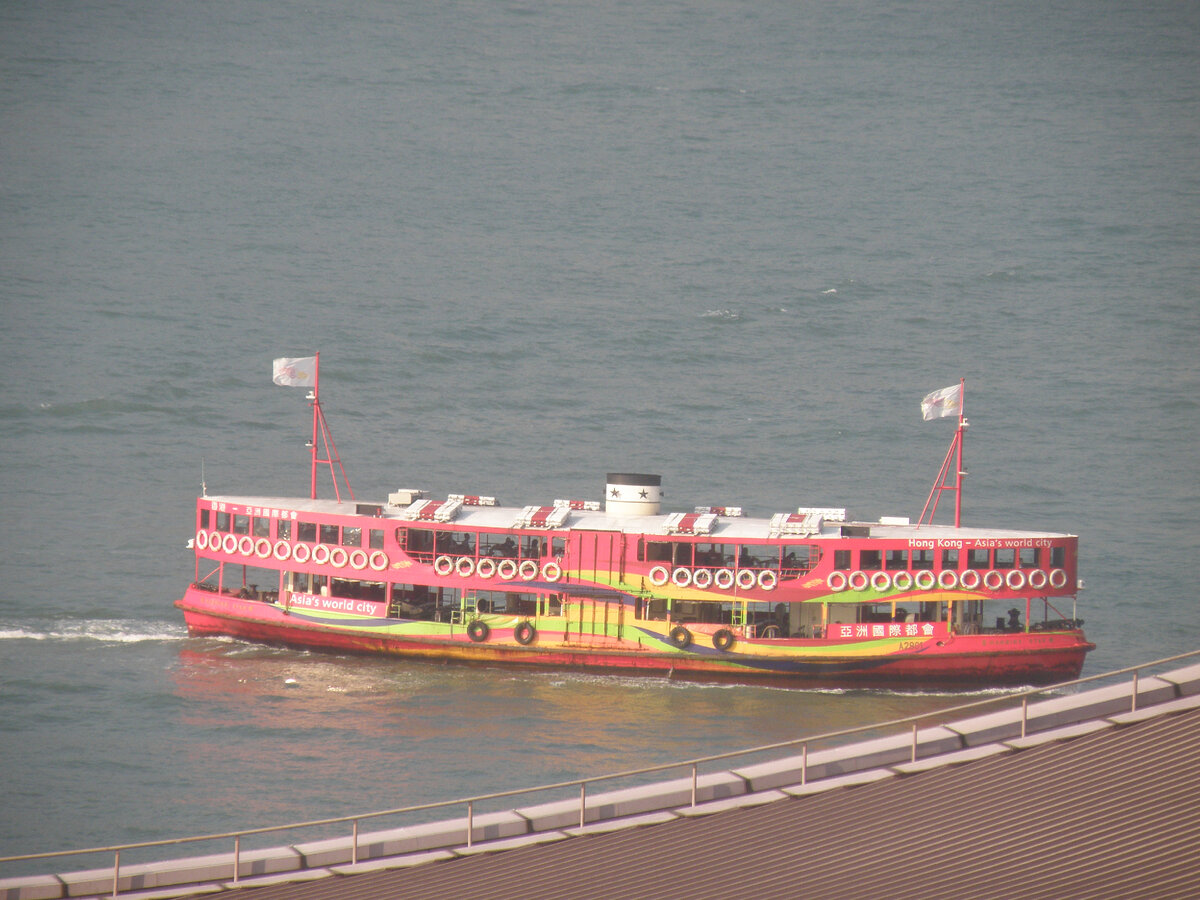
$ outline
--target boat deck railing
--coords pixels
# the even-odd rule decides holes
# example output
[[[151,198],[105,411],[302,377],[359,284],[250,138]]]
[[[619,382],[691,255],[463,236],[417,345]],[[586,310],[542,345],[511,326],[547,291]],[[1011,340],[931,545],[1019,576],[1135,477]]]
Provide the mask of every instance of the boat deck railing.
[[[597,820],[597,802],[587,805],[599,785],[674,772],[690,778],[690,806],[696,807],[702,767],[734,760],[750,762],[752,757],[787,751],[799,751],[798,784],[805,785],[810,779],[809,754],[815,744],[829,749],[851,738],[891,733],[892,738],[911,732],[910,762],[917,763],[920,724],[1002,707],[1013,717],[1018,703],[1020,735],[1024,739],[1030,724],[1030,701],[1053,694],[1068,694],[1078,686],[1130,676],[1129,688],[1115,686],[1106,696],[1109,711],[1115,702],[1128,713],[1139,709],[1139,679],[1155,669],[1200,655],[1197,650],[1066,682],[1002,694],[900,718],[744,749],[573,780],[363,813],[203,835],[80,849],[0,857],[0,865],[103,855],[111,856],[111,892],[105,887],[104,896],[121,896],[122,860],[134,852],[216,842],[232,847],[228,882],[244,880],[244,840],[320,828],[349,838],[349,863],[356,866],[360,860],[360,833],[364,825],[385,818],[416,818],[435,810],[465,809],[466,817],[458,846],[470,847],[478,841],[476,815],[484,810],[495,810],[497,802],[523,796],[552,794],[574,796],[578,827]],[[825,767],[814,778],[829,777],[829,770]],[[1015,730],[1015,721],[1007,722]]]

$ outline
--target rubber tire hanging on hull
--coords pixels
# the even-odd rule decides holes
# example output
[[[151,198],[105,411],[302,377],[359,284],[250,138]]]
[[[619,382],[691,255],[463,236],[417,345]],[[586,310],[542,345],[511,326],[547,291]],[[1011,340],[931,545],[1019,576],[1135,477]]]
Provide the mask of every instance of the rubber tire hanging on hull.
[[[530,645],[536,638],[537,634],[536,629],[530,621],[526,620],[519,623],[514,630],[514,636],[517,642],[522,645]]]
[[[686,649],[692,642],[692,636],[689,630],[681,625],[677,625],[669,632],[669,638],[674,645],[680,649]]]
[[[714,633],[712,637],[712,642],[715,649],[722,651],[730,650],[734,642],[734,634],[729,630],[723,628]]]
[[[490,634],[490,628],[486,623],[479,619],[475,619],[468,624],[466,630],[467,634],[471,641],[479,643],[487,640]]]

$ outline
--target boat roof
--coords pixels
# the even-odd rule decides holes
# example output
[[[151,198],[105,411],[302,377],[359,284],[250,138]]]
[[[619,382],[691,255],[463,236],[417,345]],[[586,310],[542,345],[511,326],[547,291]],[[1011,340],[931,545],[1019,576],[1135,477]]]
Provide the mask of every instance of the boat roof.
[[[686,513],[674,512],[651,515],[613,515],[601,509],[572,509],[561,525],[545,529],[524,524],[519,520],[531,508],[493,505],[462,505],[450,521],[419,520],[412,517],[407,506],[322,499],[223,495],[200,498],[211,502],[231,504],[243,507],[349,516],[360,515],[362,506],[378,507],[380,512],[370,518],[450,531],[483,529],[535,533],[545,531],[604,531],[675,538],[697,539],[702,543],[735,540],[767,541],[784,538],[802,540],[842,539],[844,526],[869,529],[869,537],[903,540],[1017,540],[1058,539],[1075,536],[1056,532],[912,523],[905,519],[887,517],[879,521],[842,521],[819,517],[811,520],[812,531],[780,530],[777,520],[782,516],[796,518],[795,514],[782,513],[770,518],[714,515],[707,531],[677,531],[675,526]],[[867,532],[855,536],[868,537]]]

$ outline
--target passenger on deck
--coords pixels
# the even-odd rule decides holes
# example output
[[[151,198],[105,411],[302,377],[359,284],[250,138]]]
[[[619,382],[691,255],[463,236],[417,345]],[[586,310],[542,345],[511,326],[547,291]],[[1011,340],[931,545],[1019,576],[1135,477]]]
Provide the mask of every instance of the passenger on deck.
[[[1019,631],[1023,629],[1020,620],[1020,610],[1013,608],[1008,611],[1009,618],[1007,624],[1007,630]]]

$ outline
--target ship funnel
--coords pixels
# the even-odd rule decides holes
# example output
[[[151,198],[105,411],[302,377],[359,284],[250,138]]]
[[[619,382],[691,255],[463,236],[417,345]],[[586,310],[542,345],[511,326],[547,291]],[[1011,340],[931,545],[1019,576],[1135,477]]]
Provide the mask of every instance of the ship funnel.
[[[605,494],[606,512],[612,515],[657,515],[660,510],[662,494],[660,475],[621,473],[608,473]]]

